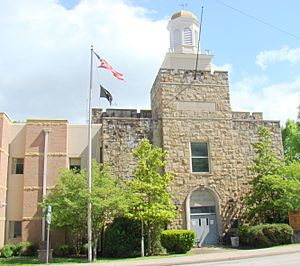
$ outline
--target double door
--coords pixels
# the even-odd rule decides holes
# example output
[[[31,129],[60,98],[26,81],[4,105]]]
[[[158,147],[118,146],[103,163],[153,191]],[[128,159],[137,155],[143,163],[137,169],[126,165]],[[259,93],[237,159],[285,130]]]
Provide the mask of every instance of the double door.
[[[194,230],[196,233],[196,245],[199,246],[205,246],[214,245],[218,244],[217,226],[216,219],[216,214],[202,214],[200,215],[191,215],[191,230]]]

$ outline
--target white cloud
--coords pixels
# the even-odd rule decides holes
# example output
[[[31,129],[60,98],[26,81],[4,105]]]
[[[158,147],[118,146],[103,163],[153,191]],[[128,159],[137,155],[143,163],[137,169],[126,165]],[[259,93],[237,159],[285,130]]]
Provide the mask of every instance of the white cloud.
[[[264,119],[271,120],[280,120],[282,126],[289,119],[296,119],[300,98],[300,77],[295,78],[292,82],[286,83],[270,84],[269,79],[265,76],[256,76],[252,77],[248,77],[232,85],[231,97],[232,103],[232,109],[235,111],[239,111],[264,112]]]
[[[287,61],[291,63],[296,63],[300,61],[300,47],[293,49],[291,49],[287,46],[281,46],[283,47],[278,50],[261,51],[256,57],[256,64],[262,68],[263,69],[267,68],[267,67],[269,63]]]
[[[96,52],[112,64],[116,70],[125,74],[126,83],[118,81],[106,70],[101,70],[94,75],[95,87],[93,106],[99,106],[99,100],[98,83],[101,82],[113,95],[119,107],[150,107],[149,94],[152,83],[168,48],[168,34],[166,28],[167,20],[153,21],[147,18],[147,10],[142,8],[128,5],[126,0],[83,0],[73,9],[67,10],[59,4],[57,0],[2,0],[0,11],[0,34],[1,38],[0,47],[0,101],[1,111],[7,112],[12,119],[23,120],[29,117],[59,117],[66,118],[74,122],[84,122],[86,117],[86,103],[89,83],[90,45],[93,44]],[[105,101],[101,99],[100,106],[109,107]]]

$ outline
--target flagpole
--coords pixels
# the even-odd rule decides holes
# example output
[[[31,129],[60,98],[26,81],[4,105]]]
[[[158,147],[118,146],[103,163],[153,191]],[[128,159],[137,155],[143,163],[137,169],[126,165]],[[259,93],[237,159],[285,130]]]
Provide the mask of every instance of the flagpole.
[[[89,195],[88,206],[88,219],[87,223],[88,229],[88,261],[92,263],[92,221],[91,217],[92,213],[91,196],[92,172],[91,166],[92,154],[92,145],[91,141],[92,139],[91,128],[92,120],[91,122],[92,116],[91,102],[92,96],[92,82],[93,74],[92,76],[93,62],[93,47],[91,44],[91,55],[90,76],[90,81],[89,94],[88,107],[89,111],[88,126],[88,191]]]

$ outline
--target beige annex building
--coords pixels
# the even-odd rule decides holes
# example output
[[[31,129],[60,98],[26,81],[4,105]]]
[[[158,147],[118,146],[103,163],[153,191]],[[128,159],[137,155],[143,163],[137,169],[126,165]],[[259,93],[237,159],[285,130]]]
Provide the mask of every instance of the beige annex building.
[[[198,63],[198,72],[194,72],[196,60],[200,21],[189,11],[180,11],[172,16],[168,25],[170,36],[170,48],[158,72],[151,90],[151,110],[133,110],[107,109],[105,113],[98,109],[93,109],[93,157],[104,163],[112,163],[115,174],[125,178],[131,178],[134,165],[129,155],[141,139],[147,137],[155,146],[162,147],[167,153],[167,164],[164,170],[176,174],[171,189],[172,197],[179,211],[178,217],[171,223],[170,228],[188,228],[196,231],[198,241],[203,245],[216,244],[233,219],[239,219],[242,212],[241,203],[252,179],[249,169],[254,153],[251,144],[257,141],[257,132],[260,125],[269,128],[272,133],[274,151],[278,156],[282,156],[281,134],[279,121],[264,121],[261,113],[233,112],[230,105],[230,95],[227,71],[211,71],[212,54],[199,54]],[[67,120],[41,120],[29,119],[24,123],[13,123],[5,113],[0,113],[0,247],[5,243],[21,241],[30,241],[38,243],[43,239],[44,225],[39,204],[42,198],[56,183],[59,169],[63,167],[86,167],[87,149],[87,125],[70,125]],[[62,243],[66,241],[66,235],[62,232],[52,232],[52,243]]]

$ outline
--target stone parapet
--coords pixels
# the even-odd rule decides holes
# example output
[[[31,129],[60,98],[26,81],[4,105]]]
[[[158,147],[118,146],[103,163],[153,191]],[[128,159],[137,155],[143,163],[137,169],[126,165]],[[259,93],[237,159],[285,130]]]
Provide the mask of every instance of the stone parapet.
[[[151,110],[140,110],[140,112],[136,109],[106,109],[105,113],[102,109],[93,108],[92,113],[92,123],[95,124],[101,124],[103,118],[109,118],[152,118],[152,114]]]
[[[252,112],[254,113],[248,112],[238,112],[234,111],[233,113],[232,111],[232,119],[235,120],[263,120],[263,113],[261,112]]]

